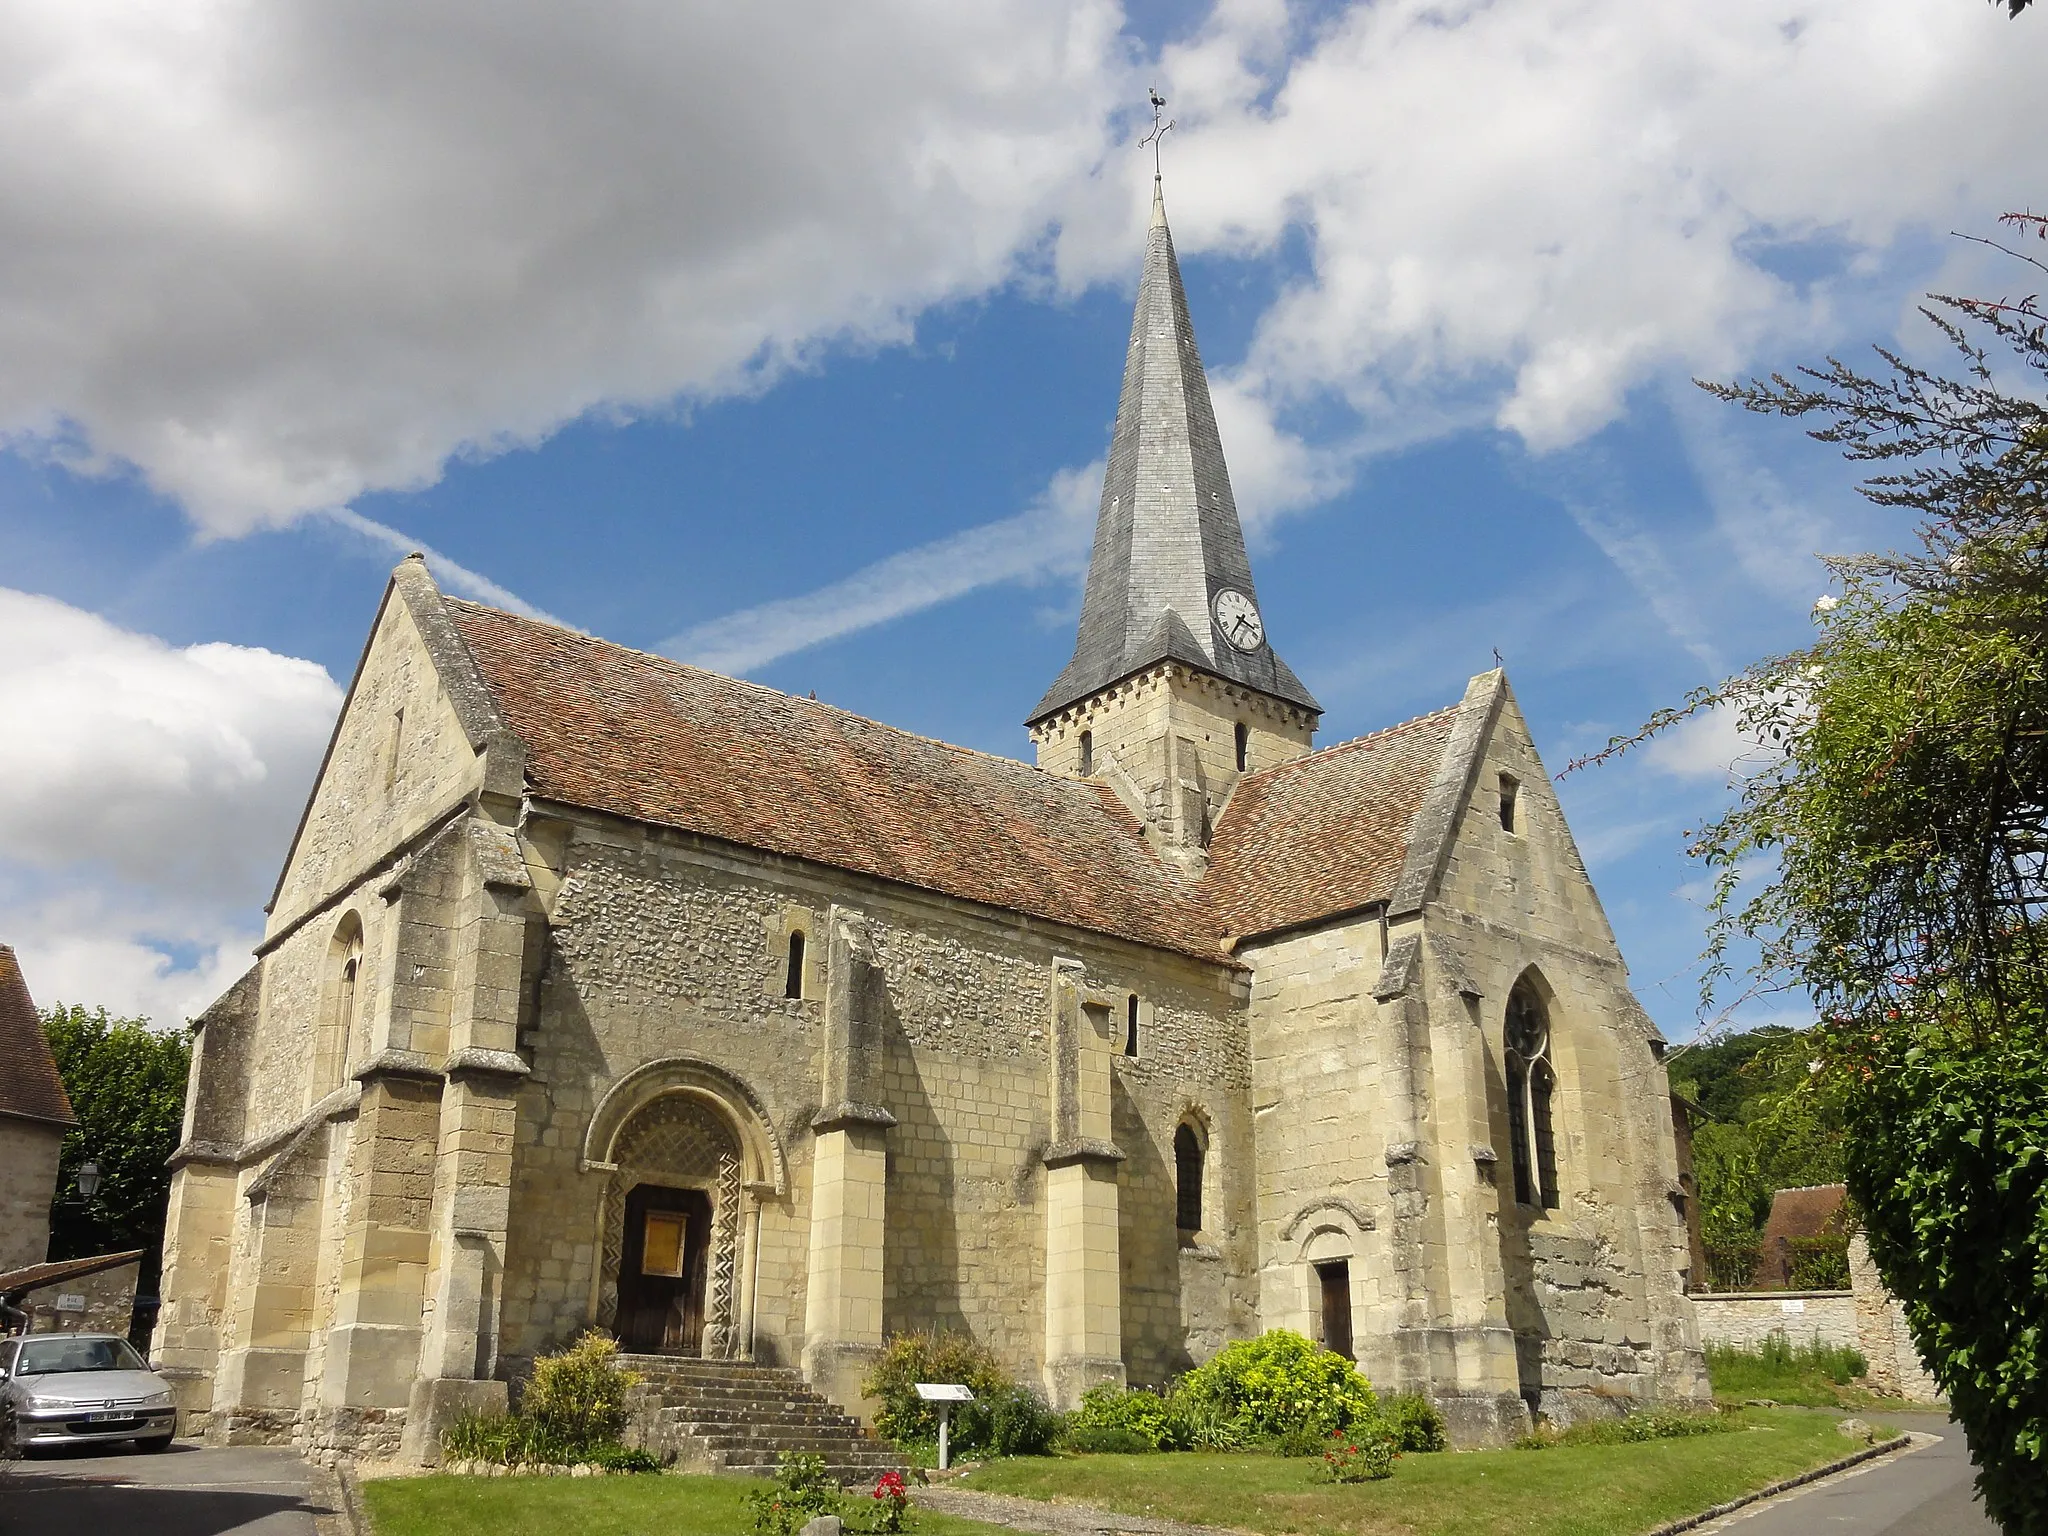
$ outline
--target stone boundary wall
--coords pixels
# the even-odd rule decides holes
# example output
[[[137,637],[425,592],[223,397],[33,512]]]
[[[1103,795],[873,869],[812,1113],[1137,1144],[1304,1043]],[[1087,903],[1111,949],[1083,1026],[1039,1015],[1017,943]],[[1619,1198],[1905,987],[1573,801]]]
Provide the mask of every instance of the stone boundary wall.
[[[1773,1333],[1781,1333],[1793,1346],[1809,1344],[1817,1335],[1825,1344],[1854,1346],[1868,1361],[1867,1381],[1872,1390],[1930,1404],[1945,1402],[1938,1384],[1916,1353],[1901,1303],[1888,1292],[1870,1259],[1861,1233],[1851,1238],[1849,1253],[1852,1291],[1705,1293],[1691,1294],[1703,1345],[1729,1345],[1755,1350]]]
[[[1703,1345],[1735,1346],[1747,1350],[1758,1350],[1772,1333],[1781,1334],[1794,1346],[1810,1344],[1817,1336],[1823,1344],[1861,1349],[1858,1310],[1854,1291],[1695,1293],[1692,1297]]]

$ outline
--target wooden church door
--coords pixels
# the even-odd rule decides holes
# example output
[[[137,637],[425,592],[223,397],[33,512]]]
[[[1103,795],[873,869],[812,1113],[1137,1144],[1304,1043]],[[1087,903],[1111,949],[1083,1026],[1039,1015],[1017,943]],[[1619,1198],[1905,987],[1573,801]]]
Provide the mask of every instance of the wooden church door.
[[[701,1191],[642,1184],[630,1191],[626,1203],[619,1285],[618,1332],[622,1347],[630,1352],[696,1355],[701,1351],[712,1213],[709,1198]]]
[[[1322,1342],[1326,1348],[1347,1358],[1354,1358],[1349,1267],[1347,1260],[1319,1263],[1315,1268],[1320,1282],[1321,1302]]]

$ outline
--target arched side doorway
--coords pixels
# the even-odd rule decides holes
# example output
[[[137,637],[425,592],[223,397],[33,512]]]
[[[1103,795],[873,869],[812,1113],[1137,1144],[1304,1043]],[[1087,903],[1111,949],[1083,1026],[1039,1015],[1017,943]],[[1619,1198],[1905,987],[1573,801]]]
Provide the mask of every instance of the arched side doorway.
[[[786,1194],[786,1164],[780,1143],[757,1096],[744,1082],[709,1062],[676,1056],[645,1063],[611,1085],[592,1114],[580,1167],[606,1176],[596,1215],[598,1252],[588,1316],[632,1349],[727,1358],[748,1357],[752,1349],[753,1277],[758,1266],[762,1202]]]
[[[618,1134],[604,1200],[604,1235],[598,1318],[629,1351],[674,1353],[723,1358],[734,1352],[741,1192],[741,1148],[729,1121],[701,1097],[677,1092],[659,1097],[636,1112]]]

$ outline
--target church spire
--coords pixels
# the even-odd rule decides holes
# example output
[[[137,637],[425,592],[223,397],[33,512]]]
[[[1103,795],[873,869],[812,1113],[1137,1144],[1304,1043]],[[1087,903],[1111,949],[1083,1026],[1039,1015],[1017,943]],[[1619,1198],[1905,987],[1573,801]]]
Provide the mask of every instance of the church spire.
[[[1151,222],[1074,656],[1031,713],[1031,725],[1161,661],[1175,661],[1316,714],[1320,706],[1273,650],[1267,638],[1165,212],[1161,183],[1156,174]]]

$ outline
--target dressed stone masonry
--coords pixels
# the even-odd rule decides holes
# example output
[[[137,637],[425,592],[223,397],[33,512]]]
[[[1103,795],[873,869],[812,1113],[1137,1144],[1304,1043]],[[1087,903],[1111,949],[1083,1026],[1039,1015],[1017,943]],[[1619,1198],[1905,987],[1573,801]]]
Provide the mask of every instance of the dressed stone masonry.
[[[1099,1381],[1162,1384],[1232,1340],[1291,1326],[1353,1353],[1378,1387],[1431,1394],[1465,1443],[1500,1442],[1540,1407],[1557,1418],[1705,1397],[1661,1041],[1643,1012],[1504,675],[1482,674],[1449,709],[1314,752],[1318,707],[1266,635],[1165,218],[1157,197],[1075,656],[1029,719],[1037,767],[944,745],[806,701],[443,595],[416,558],[395,570],[276,891],[256,969],[205,1014],[170,1212],[158,1361],[216,1440],[291,1439],[317,1453],[405,1450],[428,1460],[451,1413],[503,1404],[534,1358],[599,1325],[636,1351],[797,1368],[823,1395],[859,1414],[861,1379],[888,1334],[927,1327],[969,1332],[1063,1407]]]

